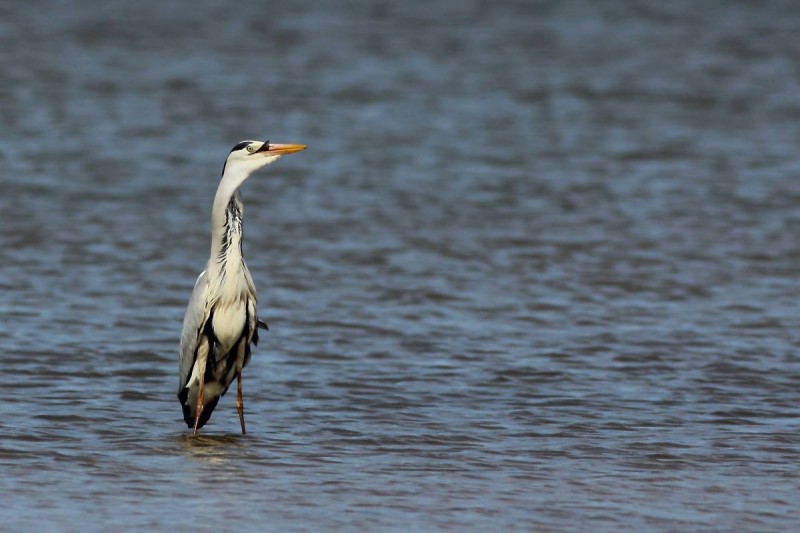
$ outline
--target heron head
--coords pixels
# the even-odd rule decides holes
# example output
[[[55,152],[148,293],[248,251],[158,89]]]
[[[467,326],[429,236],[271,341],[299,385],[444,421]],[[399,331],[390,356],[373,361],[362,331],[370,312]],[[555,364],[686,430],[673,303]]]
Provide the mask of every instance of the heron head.
[[[227,158],[223,172],[234,167],[239,171],[248,175],[262,167],[274,162],[282,156],[304,150],[307,146],[296,144],[275,144],[268,141],[246,140],[235,145]]]

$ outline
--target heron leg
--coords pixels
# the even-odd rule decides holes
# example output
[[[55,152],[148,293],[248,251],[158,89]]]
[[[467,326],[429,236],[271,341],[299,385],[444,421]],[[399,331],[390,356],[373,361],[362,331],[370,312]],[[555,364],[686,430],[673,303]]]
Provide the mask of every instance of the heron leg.
[[[244,411],[242,389],[242,383],[241,370],[237,375],[237,389],[236,408],[239,416],[242,433],[243,435],[246,434],[244,415]]]
[[[194,426],[193,435],[196,435],[198,431],[199,420],[202,413],[204,407],[203,396],[203,379],[198,379],[198,390],[196,406]]]

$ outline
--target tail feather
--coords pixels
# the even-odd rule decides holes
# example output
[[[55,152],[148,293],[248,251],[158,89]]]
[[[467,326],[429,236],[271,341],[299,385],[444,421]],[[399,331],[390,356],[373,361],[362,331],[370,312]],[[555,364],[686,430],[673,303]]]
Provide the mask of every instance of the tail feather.
[[[215,356],[216,348],[213,353],[209,355],[204,367],[203,377],[203,391],[204,407],[198,419],[197,428],[201,428],[207,423],[219,401],[220,397],[225,394],[238,373],[249,361],[251,353],[246,330],[235,346],[224,356]],[[182,407],[184,420],[189,428],[194,428],[196,412],[198,389],[198,383],[196,379],[188,386],[188,382],[193,378],[188,377],[187,382],[177,395]],[[255,334],[252,338],[255,342]]]
[[[215,396],[215,397],[206,402],[198,422],[198,429],[203,427],[209,420],[221,396]],[[194,428],[195,409],[195,405],[190,405],[182,401],[183,416],[188,428]]]
[[[182,407],[184,420],[189,428],[194,428],[197,402],[197,397],[196,386],[190,388],[185,388],[177,395]],[[220,399],[228,389],[223,390],[218,393],[214,393],[213,386],[207,388],[211,389],[208,395],[204,392],[204,406],[198,421],[198,429],[203,427],[207,423],[211,416]]]

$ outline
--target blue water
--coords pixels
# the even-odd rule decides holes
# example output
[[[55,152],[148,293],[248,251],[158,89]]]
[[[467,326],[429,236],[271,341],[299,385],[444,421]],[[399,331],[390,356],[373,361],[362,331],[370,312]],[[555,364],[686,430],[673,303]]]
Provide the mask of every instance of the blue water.
[[[0,166],[0,349],[0,523],[10,531],[229,531],[796,531],[799,519],[800,402],[800,206],[797,7],[794,3],[462,2],[435,0],[419,6],[385,2],[237,4],[85,3],[78,7],[48,1],[0,7]],[[225,397],[198,438],[188,435],[177,399],[177,347],[185,305],[208,253],[210,206],[225,155],[235,142],[248,138],[308,144],[310,150],[284,158],[245,185],[245,254],[260,295],[259,312],[271,325],[243,376],[249,435],[241,436],[232,397]]]

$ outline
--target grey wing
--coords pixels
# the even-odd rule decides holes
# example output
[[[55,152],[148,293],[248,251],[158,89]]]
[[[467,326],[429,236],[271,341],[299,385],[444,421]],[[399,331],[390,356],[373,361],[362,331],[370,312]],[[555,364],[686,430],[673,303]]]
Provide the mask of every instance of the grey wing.
[[[205,270],[198,277],[184,317],[183,328],[180,346],[179,375],[179,384],[178,393],[180,394],[191,374],[194,365],[197,352],[197,346],[201,334],[201,330],[207,318],[207,314],[205,309],[208,291],[208,286]]]

